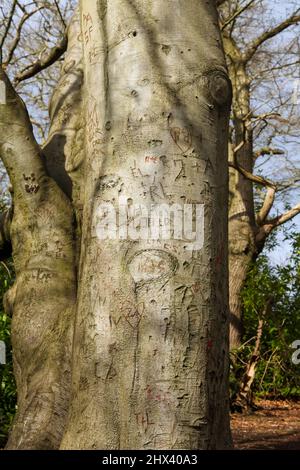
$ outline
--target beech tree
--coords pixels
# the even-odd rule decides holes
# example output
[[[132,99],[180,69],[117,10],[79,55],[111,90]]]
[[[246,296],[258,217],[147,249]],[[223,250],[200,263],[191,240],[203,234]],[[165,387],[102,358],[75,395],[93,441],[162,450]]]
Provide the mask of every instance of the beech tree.
[[[0,153],[12,185],[13,207],[1,219],[1,242],[3,247],[11,242],[17,280],[6,296],[6,310],[12,314],[12,341],[18,393],[18,409],[7,447],[11,449],[203,449],[231,447],[228,405],[228,374],[227,171],[228,120],[231,101],[231,86],[226,70],[215,0],[181,0],[82,0],[67,30],[67,48],[61,77],[51,100],[49,135],[44,145],[37,144],[25,106],[2,67],[0,78],[5,85],[6,99],[0,106]],[[166,224],[180,220],[166,210],[176,208],[183,213],[184,206],[192,207],[193,225],[203,222],[201,234],[195,243],[174,224],[169,238],[162,235]],[[161,234],[146,238],[140,235],[149,223],[149,213],[135,214],[144,208],[165,214],[159,219]],[[121,202],[130,216],[121,220]],[[110,208],[115,208],[115,219],[108,218]]]
[[[231,347],[238,347],[241,343],[243,328],[241,305],[241,292],[250,266],[261,252],[270,233],[299,213],[295,187],[300,178],[295,169],[299,145],[299,116],[296,97],[292,87],[299,74],[299,38],[297,26],[299,19],[297,2],[290,0],[280,6],[276,0],[226,0],[219,2],[219,19],[229,72],[233,87],[233,101],[229,139],[230,186],[229,237],[230,264],[229,279],[231,330]],[[67,46],[65,27],[76,4],[75,0],[52,1],[40,0],[18,2],[5,0],[2,8],[0,26],[2,32],[0,43],[4,47],[3,66],[8,67],[18,91],[25,100],[29,108],[34,131],[41,141],[46,139],[49,123],[46,119],[48,96],[56,86],[61,60]],[[282,195],[286,200],[288,195],[290,204],[285,213],[282,209]]]

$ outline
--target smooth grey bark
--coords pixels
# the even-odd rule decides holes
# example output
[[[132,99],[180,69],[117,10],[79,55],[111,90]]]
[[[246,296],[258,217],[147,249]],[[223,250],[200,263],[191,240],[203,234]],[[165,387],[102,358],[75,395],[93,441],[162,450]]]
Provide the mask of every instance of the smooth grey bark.
[[[14,259],[17,265],[17,281],[10,294],[14,320],[13,336],[16,371],[21,363],[18,384],[20,406],[8,448],[57,448],[62,435],[61,449],[201,449],[226,448],[231,446],[228,399],[228,325],[227,206],[228,184],[227,156],[228,120],[231,98],[231,89],[226,70],[214,1],[194,0],[124,0],[102,1],[84,0],[80,5],[81,34],[76,16],[69,29],[69,46],[62,77],[51,105],[51,130],[42,158],[31,133],[27,116],[20,118],[24,134],[14,130],[21,143],[14,147],[14,159],[8,160],[7,146],[1,147],[1,156],[11,174],[15,204],[11,234]],[[99,204],[110,202],[117,206],[120,195],[126,201],[148,206],[162,204],[204,204],[204,247],[189,251],[189,240],[160,240],[98,239]],[[32,264],[41,269],[50,262],[52,276],[44,283],[24,275]],[[66,422],[66,408],[69,403],[69,363],[70,343],[67,338],[74,322],[76,327],[73,342],[71,398]],[[42,246],[42,240],[52,245],[58,230],[64,256],[57,260],[57,251]],[[17,158],[22,140],[30,142],[25,158]],[[49,217],[40,225],[38,214],[45,216],[49,207]],[[7,124],[5,111],[0,120],[4,129]],[[35,392],[33,406],[26,391]],[[77,229],[72,225],[73,209],[76,214]],[[73,190],[71,201],[68,177],[72,180]],[[27,433],[21,426],[30,417]],[[29,334],[40,340],[28,344]],[[28,322],[25,332],[23,318]],[[23,251],[20,255],[20,235]]]
[[[78,305],[74,340],[72,400],[62,448],[222,448],[230,445],[227,391],[228,353],[227,346],[227,169],[226,146],[230,93],[214,2],[190,1],[139,1],[117,0],[113,2],[84,1],[81,5],[85,74],[84,95],[87,130],[85,138],[86,163]],[[205,205],[205,243],[203,249],[192,253],[185,249],[186,241],[142,241],[98,240],[96,231],[98,205],[107,201],[117,201],[120,195],[127,200],[147,204],[191,202]],[[148,163],[148,156],[154,157],[157,163]]]

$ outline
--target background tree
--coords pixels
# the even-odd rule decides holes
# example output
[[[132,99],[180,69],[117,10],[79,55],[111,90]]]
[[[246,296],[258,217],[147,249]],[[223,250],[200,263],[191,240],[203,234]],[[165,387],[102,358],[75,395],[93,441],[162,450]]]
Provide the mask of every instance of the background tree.
[[[290,191],[289,204],[296,198],[295,186],[299,181],[299,171],[295,173],[295,167],[299,153],[299,107],[294,99],[293,86],[299,73],[299,31],[300,11],[298,2],[288,1],[283,4],[275,1],[244,0],[229,0],[222,2],[220,9],[220,21],[228,67],[233,89],[233,98],[229,147],[230,177],[229,236],[230,307],[231,317],[231,347],[240,346],[243,329],[241,314],[241,291],[246,279],[249,267],[263,249],[267,238],[273,230],[290,220],[300,212],[299,202],[282,214],[282,192]]]
[[[11,236],[17,281],[6,298],[13,313],[12,333],[15,371],[18,389],[18,410],[7,448],[165,448],[220,448],[230,446],[227,388],[227,285],[226,174],[227,162],[226,147],[231,89],[226,72],[214,1],[191,0],[187,6],[180,0],[170,2],[117,0],[106,3],[85,0],[81,5],[81,29],[76,15],[68,29],[68,46],[61,77],[51,101],[51,124],[47,141],[42,148],[35,140],[25,107],[2,69],[1,78],[6,86],[6,104],[0,108],[1,156],[9,174],[13,193],[12,220],[7,216],[2,232]],[[97,239],[97,205],[118,200],[120,194],[127,200],[150,205],[182,203],[205,204],[205,237],[203,250],[187,250],[187,240],[149,241]],[[70,397],[70,357],[73,337],[72,388]],[[223,264],[219,259],[218,249],[224,253]],[[72,336],[74,315],[76,332]]]

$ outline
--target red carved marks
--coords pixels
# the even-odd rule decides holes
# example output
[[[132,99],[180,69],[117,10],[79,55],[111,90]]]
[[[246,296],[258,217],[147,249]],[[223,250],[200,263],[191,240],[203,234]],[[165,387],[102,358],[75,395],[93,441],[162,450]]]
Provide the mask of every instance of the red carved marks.
[[[160,403],[167,405],[171,405],[174,404],[174,400],[173,400],[171,392],[167,391],[165,391],[161,388],[160,387],[147,385],[146,390],[146,397],[147,401],[152,401]]]
[[[148,163],[155,163],[155,164],[159,162],[160,158],[159,160],[159,157],[155,156],[146,156],[145,158],[145,162]]]
[[[98,59],[102,52],[102,50],[100,46],[95,45],[91,47],[91,48],[88,52],[88,59],[90,64],[93,65],[97,63],[98,63]]]
[[[91,42],[92,34],[94,27],[93,21],[92,17],[90,13],[84,14],[83,12],[83,19],[82,17],[83,23],[83,37],[85,44],[89,44],[87,43]]]

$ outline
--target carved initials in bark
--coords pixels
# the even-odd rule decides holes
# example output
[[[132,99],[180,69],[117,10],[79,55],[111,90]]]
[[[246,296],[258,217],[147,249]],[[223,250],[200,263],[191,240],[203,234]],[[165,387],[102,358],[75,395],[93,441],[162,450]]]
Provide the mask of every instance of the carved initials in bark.
[[[25,191],[28,193],[37,193],[40,187],[39,184],[36,183],[36,181],[34,173],[33,172],[30,176],[26,176],[24,173],[23,176],[24,180],[26,181],[25,186]]]
[[[81,33],[75,23],[70,28],[66,66],[51,104],[51,127],[49,140],[45,149],[47,172],[44,167],[40,149],[33,138],[27,114],[11,88],[11,101],[0,116],[0,133],[5,136],[12,130],[16,147],[8,151],[9,143],[0,152],[10,174],[15,193],[15,202],[11,233],[18,281],[9,295],[14,313],[13,332],[15,364],[19,393],[19,408],[8,448],[43,448],[104,449],[195,449],[222,448],[231,446],[227,396],[227,325],[223,315],[227,310],[227,259],[214,274],[211,265],[219,239],[226,239],[226,171],[227,167],[226,144],[230,102],[223,92],[224,79],[209,83],[208,77],[216,77],[215,68],[224,67],[215,3],[202,0],[116,0],[110,1],[80,0]],[[189,251],[185,240],[99,240],[95,235],[97,204],[118,201],[120,194],[136,203],[150,206],[154,203],[181,204],[185,201],[206,202],[204,249]],[[75,285],[78,285],[76,320],[73,344],[71,399],[69,403],[70,375],[70,327],[74,314]],[[79,247],[75,258],[71,188],[64,167],[65,160],[73,182],[72,202],[77,214]],[[212,341],[214,354],[208,354],[207,341]],[[198,105],[206,102],[208,95],[215,105]],[[144,161],[147,156],[160,157],[157,161]],[[195,171],[195,157],[200,162]],[[54,181],[64,189],[65,196]]]

